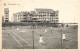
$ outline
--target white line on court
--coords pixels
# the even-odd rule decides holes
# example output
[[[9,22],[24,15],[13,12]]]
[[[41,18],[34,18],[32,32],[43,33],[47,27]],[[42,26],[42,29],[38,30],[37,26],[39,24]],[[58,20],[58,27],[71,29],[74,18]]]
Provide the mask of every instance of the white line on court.
[[[21,47],[23,47],[19,41],[11,34],[12,36]]]
[[[13,32],[15,35],[16,35],[26,43],[30,46],[31,46],[31,45],[18,35],[17,34]]]

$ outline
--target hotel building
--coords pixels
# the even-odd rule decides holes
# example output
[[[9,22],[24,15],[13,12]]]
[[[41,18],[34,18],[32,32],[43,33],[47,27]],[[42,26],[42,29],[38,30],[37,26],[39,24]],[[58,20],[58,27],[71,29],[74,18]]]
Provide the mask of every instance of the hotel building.
[[[59,19],[58,21],[59,17],[58,19],[58,12],[60,11],[55,11],[51,9],[36,9],[33,11],[28,12],[26,11],[18,12],[13,14],[14,20],[14,22],[45,22],[54,23],[58,23]]]

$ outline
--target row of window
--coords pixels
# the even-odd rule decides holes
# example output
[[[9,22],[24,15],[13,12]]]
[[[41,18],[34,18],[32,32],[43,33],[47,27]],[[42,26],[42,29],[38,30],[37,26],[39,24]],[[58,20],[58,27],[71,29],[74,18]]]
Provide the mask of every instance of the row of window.
[[[57,18],[44,18],[39,17],[39,18],[36,19],[59,19]],[[20,18],[20,17],[17,19],[27,19],[25,18]]]
[[[40,17],[36,19],[59,19],[57,18],[46,18],[42,17],[44,18]],[[24,18],[17,17],[19,18],[16,19],[20,20],[18,19],[28,19],[26,17]]]
[[[37,18],[40,19],[59,19],[57,18]]]
[[[39,17],[39,20],[58,20],[56,19],[40,19]]]
[[[28,15],[31,16],[39,16],[40,17],[49,16],[53,17],[54,16],[59,16],[57,14],[53,15],[53,14],[49,15]],[[18,15],[18,17],[21,16],[29,16],[27,15]]]

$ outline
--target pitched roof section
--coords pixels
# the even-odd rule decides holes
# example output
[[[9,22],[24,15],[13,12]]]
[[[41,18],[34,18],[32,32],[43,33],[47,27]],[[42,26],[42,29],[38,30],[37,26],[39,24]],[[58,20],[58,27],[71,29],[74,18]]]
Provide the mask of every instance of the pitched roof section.
[[[45,13],[54,13],[55,11],[51,9],[43,9],[39,8],[41,9],[36,9],[37,12],[42,13],[42,12]]]

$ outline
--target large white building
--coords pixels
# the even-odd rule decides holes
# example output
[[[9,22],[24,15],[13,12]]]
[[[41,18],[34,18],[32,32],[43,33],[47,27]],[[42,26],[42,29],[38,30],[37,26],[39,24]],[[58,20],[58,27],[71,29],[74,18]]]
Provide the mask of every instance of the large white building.
[[[14,22],[32,22],[30,21],[39,22],[45,22],[54,23],[58,23],[59,20],[57,19],[59,19],[58,14],[59,11],[55,11],[51,9],[36,9],[33,11],[28,12],[26,11],[18,12],[13,14],[14,20]]]
[[[35,11],[37,16],[35,17],[37,17],[39,21],[43,21],[44,22],[45,21],[54,23],[58,23],[58,11],[55,11],[51,9],[36,9]]]

